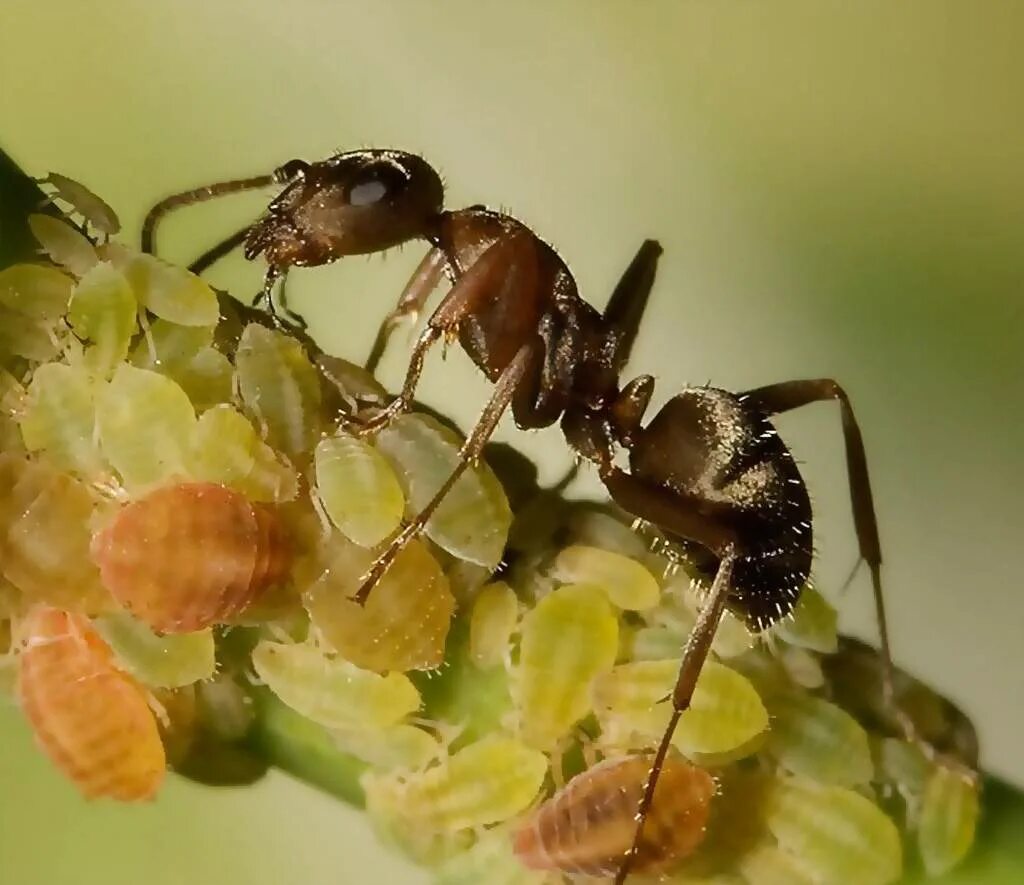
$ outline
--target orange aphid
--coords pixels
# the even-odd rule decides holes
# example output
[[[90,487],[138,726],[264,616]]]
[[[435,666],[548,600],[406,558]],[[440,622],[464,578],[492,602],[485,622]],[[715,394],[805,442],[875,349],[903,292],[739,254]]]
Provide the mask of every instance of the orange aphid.
[[[185,483],[161,488],[126,506],[93,540],[92,556],[99,568],[103,582],[120,604],[159,633],[189,632],[232,620],[262,595],[265,590],[284,579],[290,566],[290,549],[281,520],[273,508],[250,502],[244,495],[214,483]]]
[[[651,763],[649,755],[608,759],[579,774],[540,807],[521,825],[514,837],[514,852],[528,868],[599,877],[615,875],[632,842],[636,825],[635,816]],[[691,854],[703,840],[711,802],[716,790],[714,779],[705,771],[671,756],[662,770],[633,869],[637,873],[657,873]]]
[[[17,657],[17,693],[22,707],[33,728],[39,745],[87,798],[104,796],[124,801],[152,798],[164,779],[166,759],[157,724],[143,688],[129,676],[115,668],[112,652],[84,616],[49,607],[35,607],[18,627],[22,645]]]

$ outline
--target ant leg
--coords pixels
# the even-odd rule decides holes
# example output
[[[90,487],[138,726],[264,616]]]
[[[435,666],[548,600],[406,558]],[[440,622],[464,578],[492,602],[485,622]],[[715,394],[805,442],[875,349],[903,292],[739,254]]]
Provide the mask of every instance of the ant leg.
[[[141,250],[146,253],[155,254],[155,233],[157,225],[167,213],[179,207],[206,201],[219,196],[265,187],[278,181],[274,174],[270,174],[215,183],[210,185],[176,194],[161,200],[152,207],[143,222],[141,237]]]
[[[188,266],[188,270],[196,274],[200,274],[239,246],[243,244],[248,234],[250,226],[246,226],[225,238],[215,245],[205,251]]]
[[[603,313],[604,319],[617,336],[612,359],[612,365],[616,374],[621,374],[628,360],[654,283],[658,260],[664,250],[656,240],[645,240],[618,282]]]
[[[632,843],[621,864],[614,881],[618,885],[624,883],[635,860],[640,846],[644,827],[654,796],[658,780],[671,745],[671,741],[682,714],[689,708],[697,682],[724,611],[731,585],[731,577],[736,555],[730,547],[722,559],[705,603],[685,646],[676,683],[671,696],[672,713],[655,754],[635,817],[636,826]]]
[[[371,373],[375,372],[386,348],[391,334],[406,317],[411,317],[415,321],[427,300],[439,283],[446,264],[445,253],[441,249],[434,247],[423,258],[401,294],[396,306],[385,318],[379,328],[374,342],[364,367]]]
[[[883,700],[894,715],[906,739],[918,743],[917,730],[911,718],[896,702],[894,673],[880,573],[882,560],[879,536],[862,435],[846,392],[831,378],[784,382],[750,390],[738,396],[742,402],[768,415],[789,411],[814,402],[836,400],[840,406],[854,523],[861,557],[867,562],[870,572],[882,654]]]
[[[517,387],[526,376],[533,358],[536,342],[523,346],[498,378],[492,395],[459,453],[459,463],[427,504],[415,517],[389,544],[365,576],[361,587],[353,598],[360,605],[364,604],[369,594],[409,541],[421,532],[430,518],[465,470],[477,461],[485,445],[493,433],[500,418],[510,403]]]

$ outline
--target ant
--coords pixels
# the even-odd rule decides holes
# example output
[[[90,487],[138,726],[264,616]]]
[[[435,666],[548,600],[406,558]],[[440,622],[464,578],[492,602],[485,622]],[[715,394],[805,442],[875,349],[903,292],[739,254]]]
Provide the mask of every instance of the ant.
[[[791,613],[809,576],[813,554],[812,507],[796,462],[772,423],[775,416],[819,401],[836,401],[841,415],[854,521],[860,555],[870,570],[883,662],[883,698],[908,738],[917,740],[913,723],[897,708],[881,583],[881,551],[863,440],[847,394],[833,379],[793,380],[736,393],[710,387],[685,387],[643,424],[654,389],[654,377],[643,374],[619,386],[652,286],[661,246],[645,240],[601,313],[581,298],[570,271],[554,250],[517,219],[479,206],[452,211],[443,209],[440,176],[421,157],[396,151],[368,150],[342,153],[316,164],[293,160],[271,175],[213,185],[163,200],[147,217],[145,247],[151,247],[154,221],[170,207],[276,182],[287,186],[255,224],[208,251],[192,268],[203,268],[244,240],[247,257],[267,256],[266,296],[289,267],[324,264],[346,255],[369,253],[422,237],[431,247],[381,327],[371,355],[371,364],[395,323],[418,314],[445,274],[452,284],[416,341],[401,392],[389,405],[367,418],[349,417],[349,428],[358,435],[373,434],[411,407],[426,353],[438,340],[455,338],[495,388],[462,448],[460,463],[425,508],[398,533],[369,570],[355,599],[362,603],[405,544],[418,533],[458,478],[479,456],[502,415],[510,407],[519,428],[542,428],[558,422],[573,453],[595,465],[608,494],[622,509],[652,527],[693,564],[706,591],[705,604],[684,649],[672,700],[672,716],[653,758],[637,812],[634,840],[614,879],[621,885],[632,867],[675,728],[687,708],[723,612],[732,611],[754,632],[762,632]],[[628,470],[615,464],[619,449],[628,455]]]

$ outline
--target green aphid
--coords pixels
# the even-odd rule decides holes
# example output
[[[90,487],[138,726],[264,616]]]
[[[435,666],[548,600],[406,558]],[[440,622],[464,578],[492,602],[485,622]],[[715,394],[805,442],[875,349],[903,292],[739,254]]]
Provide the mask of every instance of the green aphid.
[[[128,486],[144,486],[165,481],[172,477],[187,475],[196,420],[195,411],[187,395],[175,382],[161,374],[121,364],[109,384],[99,387],[96,405],[96,416],[103,453]]]
[[[432,541],[455,557],[494,569],[499,563],[504,551],[512,516],[504,491],[490,467],[481,462],[466,471],[456,482],[428,521],[425,532]],[[418,414],[401,415],[379,434],[376,441],[377,449],[391,462],[406,493],[406,515],[411,516],[422,510],[458,464],[462,441],[456,433],[433,418]]]
[[[744,746],[757,747],[753,739],[769,726],[768,714],[754,687],[739,673],[715,661],[707,661],[702,668],[689,709],[683,713],[673,737],[673,744],[684,754],[721,754]],[[594,704],[602,730],[601,743],[618,748],[641,748],[653,746],[663,734],[671,712],[669,699],[677,677],[679,664],[678,660],[632,662],[617,666],[609,673],[598,679],[594,687]]]
[[[77,277],[82,278],[100,261],[95,248],[85,236],[73,227],[60,219],[51,215],[41,214],[30,214],[27,220],[30,230],[49,258],[56,264],[61,265]]]
[[[186,326],[161,319],[157,319],[144,328],[143,336],[131,353],[131,363],[138,368],[149,369],[171,375],[188,364],[203,350],[211,346],[214,338],[214,326]]]
[[[512,633],[515,629],[519,614],[519,601],[514,591],[504,582],[499,581],[487,585],[480,590],[472,605],[469,633],[469,656],[477,667],[484,668],[499,666],[508,658]]]
[[[420,694],[405,675],[395,672],[383,675],[362,669],[341,658],[327,656],[319,649],[309,644],[289,644],[261,641],[252,652],[252,661],[257,674],[283,702],[304,716],[328,728],[339,729],[381,729],[396,725],[420,707]]]
[[[789,617],[780,621],[773,632],[790,644],[825,654],[833,654],[838,648],[837,620],[837,612],[827,600],[813,587],[807,586],[802,590],[795,608]]]
[[[0,306],[26,318],[53,325],[61,320],[66,312],[75,283],[73,278],[55,268],[33,264],[17,264],[0,270]]]
[[[917,838],[918,847],[926,871],[933,876],[941,875],[956,866],[966,855],[973,844],[980,810],[979,784],[977,778],[963,770],[939,764],[932,773],[925,786],[921,804]]]
[[[373,791],[384,804],[399,810],[410,826],[442,832],[451,832],[494,824],[508,819],[526,809],[536,797],[549,767],[546,755],[509,736],[491,736],[468,746],[426,771],[403,775],[394,774],[371,779],[368,793]]]
[[[884,885],[898,881],[902,873],[902,847],[899,833],[894,823],[872,802],[859,793],[842,787],[823,785],[795,778],[779,781],[771,792],[766,805],[766,823],[782,849],[799,858],[802,866],[810,872],[815,880],[836,885]]]
[[[23,314],[8,308],[0,304],[0,365],[10,365],[13,360],[19,358],[38,363],[45,363],[56,358],[62,350],[62,342],[53,323]]]
[[[913,808],[917,807],[932,771],[932,764],[918,744],[901,738],[883,738],[875,745],[875,756],[877,779],[893,784],[904,798]]]
[[[651,608],[658,603],[660,595],[659,585],[649,570],[639,562],[621,554],[600,548],[581,545],[573,545],[562,550],[558,553],[552,568],[553,577],[564,583],[597,585],[605,591],[613,605],[620,609],[638,611]]]
[[[338,749],[363,761],[379,771],[416,771],[424,769],[433,761],[444,755],[444,747],[436,736],[422,728],[414,725],[400,723],[386,728],[369,730],[364,729],[338,730],[333,731],[334,741]]]
[[[131,288],[122,274],[107,261],[95,265],[85,273],[73,292],[68,312],[68,320],[77,337],[88,344],[83,355],[84,365],[97,375],[106,378],[110,376],[118,365],[127,357],[136,325],[138,306]]]
[[[312,450],[320,429],[321,390],[317,372],[299,343],[286,334],[267,329],[257,324],[249,324],[242,333],[235,359],[239,390],[246,408],[257,420],[263,429],[268,443],[292,457]]]
[[[155,688],[173,688],[185,686],[212,677],[216,667],[213,633],[208,629],[191,633],[159,635],[125,611],[100,616],[94,620],[94,626],[114,652],[119,668],[127,672],[146,685]]]
[[[821,698],[794,693],[773,697],[770,706],[772,721],[767,747],[785,770],[823,783],[851,787],[869,782],[873,773],[873,766],[866,732],[853,717],[837,706]]]
[[[433,885],[479,885],[483,883],[490,885],[555,885],[563,880],[560,875],[526,869],[513,853],[511,835],[507,829],[498,827],[483,833],[473,846],[466,851],[456,855],[443,863],[434,875]]]
[[[608,674],[614,663],[618,646],[618,622],[602,588],[592,585],[566,585],[547,595],[522,619],[518,661],[513,673],[513,695],[520,714],[523,739],[531,746],[549,750],[592,710],[591,689],[595,679]]]
[[[49,363],[37,367],[27,391],[27,397],[20,420],[21,435],[27,450],[31,452],[44,452],[53,465],[83,477],[96,477],[106,469],[106,462],[99,448],[96,430],[96,382],[85,368],[59,363]]]
[[[278,503],[294,499],[298,491],[298,478],[294,468],[261,439],[249,420],[230,405],[220,404],[204,412],[200,417],[195,428],[192,451],[191,472],[195,478],[229,486],[244,494],[252,501]]]
[[[773,844],[766,842],[745,853],[737,863],[746,885],[817,885],[817,881],[809,871],[805,869],[798,858]]]
[[[372,547],[383,541],[399,527],[405,508],[405,499],[397,477],[387,460],[366,441],[344,434],[324,438],[317,446],[314,459],[317,493],[331,521],[345,536],[362,547]]]
[[[256,712],[250,695],[230,672],[222,671],[209,680],[196,683],[195,695],[198,718],[203,730],[219,742],[232,743],[243,740],[249,733],[255,721]]]
[[[185,269],[168,263],[152,255],[137,253],[122,247],[108,250],[111,259],[127,278],[139,303],[156,316],[180,325],[206,327],[217,325],[220,316],[216,294],[204,280]]]

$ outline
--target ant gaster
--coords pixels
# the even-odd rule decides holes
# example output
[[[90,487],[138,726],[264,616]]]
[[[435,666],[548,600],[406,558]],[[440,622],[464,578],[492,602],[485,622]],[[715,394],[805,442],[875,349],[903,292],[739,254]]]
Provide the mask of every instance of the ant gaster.
[[[432,245],[385,321],[370,358],[374,363],[391,328],[404,317],[416,316],[445,274],[453,283],[417,339],[402,391],[386,408],[349,428],[361,435],[375,432],[411,407],[427,351],[442,338],[455,337],[494,386],[493,394],[462,447],[460,463],[424,510],[403,528],[372,566],[356,598],[363,602],[404,545],[417,534],[464,470],[477,459],[504,411],[510,407],[519,428],[541,428],[559,421],[570,448],[594,465],[611,498],[624,510],[653,527],[694,564],[707,590],[704,605],[685,647],[671,700],[673,711],[654,758],[638,810],[636,835],[614,881],[626,881],[676,725],[688,706],[721,617],[729,609],[755,633],[766,629],[791,613],[809,576],[813,553],[811,504],[796,462],[772,425],[773,416],[819,401],[835,401],[840,407],[855,527],[861,556],[870,570],[881,641],[884,695],[908,737],[916,736],[912,722],[896,708],[880,577],[881,554],[863,441],[847,395],[832,379],[790,381],[738,393],[707,387],[682,389],[644,425],[655,379],[643,374],[620,387],[620,380],[648,298],[661,248],[654,240],[643,243],[602,314],[580,298],[571,273],[555,251],[514,218],[478,206],[452,211],[441,209],[441,179],[423,159],[397,151],[345,152],[320,163],[290,162],[269,176],[214,185],[164,200],[147,218],[145,246],[151,247],[154,223],[169,207],[276,182],[288,185],[256,224],[206,253],[193,267],[201,269],[244,240],[248,258],[264,253],[269,263],[266,291],[292,265],[319,265],[346,255],[369,253],[420,237]],[[619,448],[628,452],[628,471],[615,464]]]

